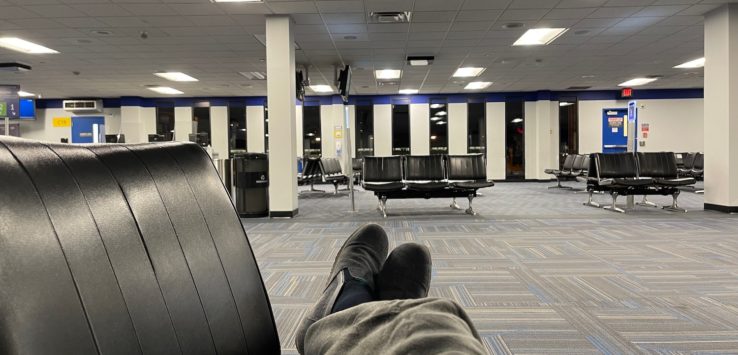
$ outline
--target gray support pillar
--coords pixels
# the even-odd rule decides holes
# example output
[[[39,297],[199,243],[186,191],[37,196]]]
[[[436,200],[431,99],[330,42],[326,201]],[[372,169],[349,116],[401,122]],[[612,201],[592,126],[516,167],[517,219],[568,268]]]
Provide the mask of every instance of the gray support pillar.
[[[291,19],[285,15],[267,16],[266,23],[267,94],[269,113],[269,176],[270,182],[269,193],[270,215],[274,217],[293,217],[298,214],[297,183],[297,166],[295,150],[296,132],[296,123],[295,111],[296,103],[295,50]]]
[[[729,4],[705,14],[705,55],[706,61],[704,83],[704,98],[705,200],[705,209],[727,212],[738,212],[738,104],[738,33],[738,4]]]

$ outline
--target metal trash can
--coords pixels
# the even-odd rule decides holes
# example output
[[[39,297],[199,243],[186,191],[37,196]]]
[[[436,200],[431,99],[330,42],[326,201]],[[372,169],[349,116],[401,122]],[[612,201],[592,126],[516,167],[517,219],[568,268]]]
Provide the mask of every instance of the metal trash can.
[[[233,187],[232,170],[231,159],[213,159],[214,163],[220,177],[223,183],[232,199],[234,195]]]
[[[268,155],[259,153],[245,153],[232,156],[232,165],[235,189],[235,196],[234,197],[236,208],[240,216],[246,218],[263,217],[269,215],[268,200],[268,188],[269,184],[268,173]]]

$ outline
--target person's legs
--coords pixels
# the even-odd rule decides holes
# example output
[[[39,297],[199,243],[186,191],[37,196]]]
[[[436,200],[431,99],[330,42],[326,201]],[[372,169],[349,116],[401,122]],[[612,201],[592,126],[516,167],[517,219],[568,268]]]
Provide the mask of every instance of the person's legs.
[[[305,334],[310,326],[327,315],[350,308],[359,304],[374,301],[375,278],[387,256],[388,244],[386,233],[379,225],[371,224],[361,227],[350,236],[339,251],[337,255],[330,274],[328,282],[318,302],[303,320],[296,333],[296,345],[299,352],[304,353]]]

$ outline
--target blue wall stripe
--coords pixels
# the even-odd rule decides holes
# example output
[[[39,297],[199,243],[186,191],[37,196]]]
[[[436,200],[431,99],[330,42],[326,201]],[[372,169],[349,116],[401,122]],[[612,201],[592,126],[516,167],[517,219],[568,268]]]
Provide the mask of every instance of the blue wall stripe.
[[[562,98],[575,98],[579,100],[619,100],[620,90],[596,90],[594,91],[551,91],[450,94],[418,95],[358,95],[349,97],[349,104],[378,104],[405,103],[426,104],[436,100],[444,100],[449,103],[486,102],[504,102],[510,99],[521,99],[527,101],[550,100],[556,101]],[[201,97],[179,98],[150,98],[132,97],[110,98],[102,99],[105,108],[117,108],[123,106],[158,107],[190,107],[199,102],[209,102],[211,106],[265,106],[267,97]],[[660,89],[642,90],[634,89],[634,96],[631,100],[660,99],[680,99],[703,98],[705,92],[700,88],[693,89]],[[306,96],[306,102],[318,102],[322,105],[342,104],[342,99],[337,95],[329,96]],[[40,109],[51,108],[62,108],[62,99],[38,99],[36,107]],[[302,103],[297,101],[298,105]]]

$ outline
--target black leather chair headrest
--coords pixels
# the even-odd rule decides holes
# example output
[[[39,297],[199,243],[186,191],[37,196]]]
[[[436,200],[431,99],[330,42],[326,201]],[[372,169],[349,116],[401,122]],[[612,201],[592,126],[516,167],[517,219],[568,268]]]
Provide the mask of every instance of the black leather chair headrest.
[[[443,155],[429,155],[425,156],[405,156],[405,179],[409,181],[417,181],[426,180],[437,181],[444,180],[445,178],[443,163]]]
[[[280,346],[267,294],[244,229],[230,199],[207,154],[197,145],[188,143],[82,146],[47,144],[12,138],[0,137],[0,261],[0,354],[153,354],[176,353],[209,354],[279,354]]]
[[[677,178],[678,172],[675,155],[669,152],[649,152],[647,153],[638,153],[639,173],[639,177],[664,178]]]
[[[638,171],[636,158],[634,154],[630,153],[622,153],[610,154],[596,153],[597,159],[599,163],[599,178],[633,178],[638,177]]]
[[[365,182],[398,182],[402,181],[402,171],[401,156],[391,156],[389,157],[364,157],[364,163],[363,176]]]

